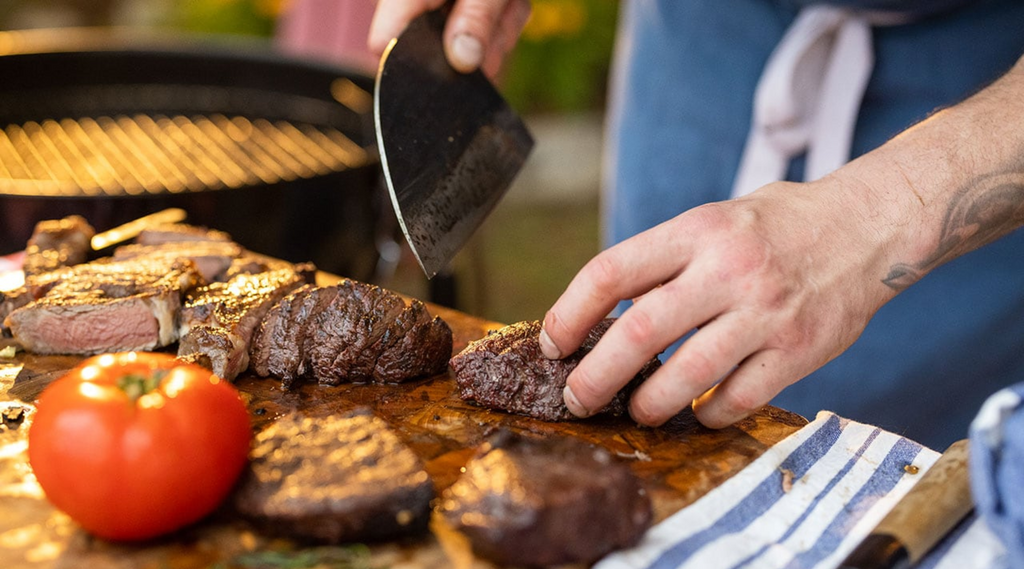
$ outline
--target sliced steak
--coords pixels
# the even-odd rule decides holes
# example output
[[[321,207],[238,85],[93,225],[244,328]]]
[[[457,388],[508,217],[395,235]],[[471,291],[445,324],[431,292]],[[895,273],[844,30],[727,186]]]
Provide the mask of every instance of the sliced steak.
[[[170,242],[154,245],[145,245],[135,244],[118,247],[113,254],[114,260],[149,259],[175,260],[182,259],[190,260],[195,264],[206,282],[213,282],[222,280],[234,261],[247,253],[239,244],[227,241],[196,241],[194,242]]]
[[[576,418],[564,404],[563,393],[568,375],[594,346],[615,319],[605,319],[592,329],[578,351],[560,360],[550,360],[541,353],[539,343],[540,321],[526,321],[507,326],[471,343],[450,361],[461,397],[485,407],[512,412],[550,421],[572,420]],[[626,412],[629,397],[634,389],[661,365],[656,357],[648,361],[638,374],[616,396],[601,412],[620,415]]]
[[[306,285],[291,293],[275,305],[264,319],[254,336],[250,353],[250,367],[261,377],[271,376],[281,379],[284,389],[291,388],[296,379],[307,374],[309,368],[303,348],[309,324],[312,320],[311,316],[320,312],[332,302],[338,291],[337,287],[320,287]]]
[[[224,232],[186,224],[175,223],[173,224],[163,224],[143,230],[135,239],[135,243],[142,245],[161,245],[167,243],[198,242],[232,242],[231,236]]]
[[[91,250],[91,240],[95,233],[94,228],[81,216],[73,215],[59,220],[47,220],[37,223],[31,236],[28,241],[23,269],[27,276],[45,273],[64,267],[85,263]]]
[[[170,344],[178,339],[176,320],[184,293],[201,281],[195,265],[188,261],[174,262],[158,259],[137,259],[123,262],[97,262],[80,265],[50,274],[49,280],[38,281],[24,293],[31,297],[43,290],[36,298],[11,311],[4,322],[26,350],[38,353],[89,354],[111,351],[149,350]]]
[[[252,348],[253,369],[258,375],[282,378],[286,389],[299,377],[310,376],[325,384],[360,381],[397,382],[443,372],[452,349],[452,331],[441,318],[431,317],[422,302],[414,300],[408,304],[396,293],[376,286],[349,280],[330,287],[307,287],[286,298],[271,310],[258,332]]]
[[[248,367],[250,346],[254,331],[274,304],[303,283],[302,277],[291,267],[255,274],[240,274],[225,282],[216,282],[200,288],[190,295],[180,315],[180,336],[178,357],[191,361],[209,363],[215,374],[230,381]]]
[[[503,432],[492,438],[465,467],[464,473],[442,495],[438,509],[448,524],[468,537],[476,553],[501,565],[532,566],[593,562],[612,551],[635,545],[652,522],[652,510],[649,498],[627,465],[615,459],[605,450],[571,438],[523,439]]]
[[[434,496],[433,485],[419,458],[399,440],[383,421],[364,409],[324,420],[289,415],[278,420],[256,436],[248,473],[243,478],[232,499],[235,509],[269,532],[306,540],[333,543],[386,539],[425,532],[429,518],[430,502]]]

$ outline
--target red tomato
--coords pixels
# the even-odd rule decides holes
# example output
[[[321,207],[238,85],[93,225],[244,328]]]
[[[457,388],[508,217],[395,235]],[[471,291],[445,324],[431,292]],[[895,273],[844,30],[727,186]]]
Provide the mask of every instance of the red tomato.
[[[198,520],[219,506],[246,465],[252,431],[248,410],[234,387],[202,367],[180,362],[168,354],[136,353],[106,354],[90,358],[43,390],[29,434],[29,461],[48,499],[91,533],[112,540],[141,540],[169,532]]]

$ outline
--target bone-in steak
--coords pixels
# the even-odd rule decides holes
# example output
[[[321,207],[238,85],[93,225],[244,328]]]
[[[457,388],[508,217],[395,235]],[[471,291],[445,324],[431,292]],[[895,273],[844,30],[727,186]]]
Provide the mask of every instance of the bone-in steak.
[[[571,438],[526,439],[502,432],[483,445],[478,454],[466,464],[464,472],[442,495],[438,509],[447,523],[467,536],[475,552],[502,565],[550,566],[555,564],[592,562],[610,552],[637,543],[653,519],[650,499],[627,465],[615,459],[605,450]]]
[[[570,420],[575,418],[564,404],[563,393],[568,375],[594,346],[615,319],[605,319],[592,329],[578,351],[560,360],[550,360],[541,353],[539,343],[540,321],[521,322],[507,326],[471,343],[450,361],[461,397],[485,407],[509,411],[550,421]],[[616,415],[625,414],[629,397],[634,389],[661,365],[657,358],[651,358],[633,379],[602,411]]]
[[[290,267],[254,274],[240,274],[225,282],[216,282],[199,288],[190,295],[180,315],[181,324],[178,357],[193,361],[207,360],[214,374],[231,381],[249,366],[249,350],[254,331],[274,304],[291,291],[303,283],[303,277]]]
[[[301,539],[333,543],[383,539],[424,532],[429,516],[430,502],[434,495],[433,486],[418,457],[393,434],[384,422],[367,411],[362,410],[321,420],[292,415],[281,418],[257,435],[251,455],[250,471],[245,475],[233,497],[234,508],[270,532],[283,534]]]
[[[8,313],[4,323],[26,350],[38,353],[89,354],[111,351],[148,350],[174,343],[178,337],[176,319],[184,293],[201,281],[193,262],[162,259],[136,259],[123,262],[93,262],[42,275],[45,279],[28,285],[23,294],[33,299]]]
[[[280,377],[288,388],[297,377],[310,376],[325,384],[358,381],[395,382],[443,372],[452,349],[452,331],[442,319],[431,317],[421,302],[413,300],[408,304],[394,292],[376,286],[349,280],[330,287],[305,287],[288,296],[272,308],[254,338],[251,356],[254,369],[258,375]]]

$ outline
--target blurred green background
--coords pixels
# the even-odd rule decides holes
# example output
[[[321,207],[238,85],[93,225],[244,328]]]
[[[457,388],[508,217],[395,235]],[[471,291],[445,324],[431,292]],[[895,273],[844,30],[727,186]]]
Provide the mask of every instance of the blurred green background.
[[[598,193],[603,111],[618,5],[616,0],[534,0],[531,17],[499,80],[499,86],[514,108],[523,113],[538,142],[525,170],[508,195],[453,264],[459,309],[499,322],[541,318],[581,266],[598,251]],[[282,14],[292,7],[290,0],[0,0],[0,29],[109,25],[158,28],[204,33],[273,37]],[[408,251],[392,277],[381,284],[410,295],[427,298],[427,283]]]

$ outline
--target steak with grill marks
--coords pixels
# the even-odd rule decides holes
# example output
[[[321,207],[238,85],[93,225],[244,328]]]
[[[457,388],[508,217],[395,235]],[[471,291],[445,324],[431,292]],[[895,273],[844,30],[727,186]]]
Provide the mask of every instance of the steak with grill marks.
[[[194,264],[189,261],[173,261],[165,259],[136,259],[123,262],[92,262],[41,275],[40,279],[30,279],[20,297],[32,299],[7,314],[4,322],[25,349],[35,353],[90,354],[112,351],[149,350],[170,344],[178,339],[176,320],[184,293],[202,281]]]
[[[365,410],[356,411],[324,420],[289,415],[279,419],[257,435],[250,456],[250,469],[243,477],[232,498],[235,509],[270,533],[282,534],[303,540],[333,543],[385,539],[420,533],[426,530],[434,491],[432,483],[420,460],[381,420]]]
[[[180,315],[180,337],[178,355],[183,360],[207,364],[214,373],[227,380],[232,380],[249,366],[249,351],[254,331],[274,304],[295,288],[303,284],[303,277],[292,268],[288,267],[261,273],[237,275],[228,281],[212,283],[198,289],[190,295]]]
[[[257,334],[252,347],[253,368],[259,375],[279,377],[289,388],[297,377],[311,376],[323,384],[335,385],[342,382],[361,381],[396,382],[443,372],[452,349],[452,333],[450,327],[440,318],[430,316],[422,302],[413,299],[408,305],[397,293],[375,286],[346,279],[333,287],[306,287],[278,303],[266,317]]]
[[[441,496],[438,509],[446,522],[469,538],[475,553],[503,565],[544,566],[568,563],[590,563],[615,550],[636,544],[650,525],[653,517],[650,499],[627,465],[611,456],[607,450],[567,437],[547,438],[543,440],[525,439],[503,431],[492,437],[466,465],[463,474]]]
[[[593,328],[577,351],[563,359],[550,360],[541,353],[539,343],[540,321],[527,321],[509,325],[471,343],[450,361],[462,399],[490,408],[508,411],[550,421],[577,419],[564,404],[563,393],[568,375],[594,346],[615,320],[605,319]],[[626,413],[629,397],[634,389],[661,365],[656,357],[649,360],[638,373],[601,412],[619,415]]]
[[[255,333],[250,351],[250,368],[261,377],[271,376],[281,379],[284,388],[289,389],[299,377],[307,374],[309,367],[305,357],[304,345],[308,327],[313,315],[322,311],[334,298],[339,290],[335,287],[318,287],[311,285],[306,285],[289,294],[271,309]]]

